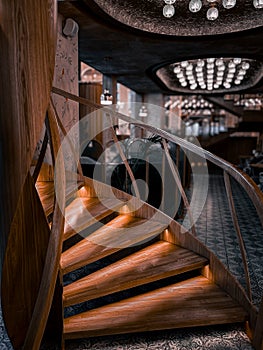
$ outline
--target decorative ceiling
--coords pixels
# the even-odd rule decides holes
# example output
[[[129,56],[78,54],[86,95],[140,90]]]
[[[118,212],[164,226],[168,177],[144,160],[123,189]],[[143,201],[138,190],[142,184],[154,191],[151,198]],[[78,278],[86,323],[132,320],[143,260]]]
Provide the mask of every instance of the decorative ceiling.
[[[207,8],[211,7],[211,0],[204,0],[202,8],[196,14],[189,11],[189,0],[178,0],[172,5],[175,9],[175,13],[170,19],[163,16],[164,0],[113,0],[109,1],[101,0],[93,0],[105,13],[121,23],[143,31],[159,34],[183,36],[190,36],[213,35],[222,34],[255,28],[262,25],[263,9],[256,9],[253,4],[253,0],[239,0],[233,8],[229,9],[224,8],[221,0],[214,0],[212,8],[218,3],[218,7],[219,17],[213,22],[207,20],[206,16]],[[90,0],[85,0],[85,3],[90,3]],[[171,0],[166,3],[174,3]]]
[[[59,12],[66,18],[73,18],[79,24],[79,55],[81,60],[106,75],[114,75],[120,83],[139,93],[154,93],[161,92],[167,94],[201,93],[190,89],[190,84],[186,90],[181,89],[172,75],[171,67],[181,62],[195,60],[201,58],[244,58],[250,62],[250,68],[241,84],[234,87],[235,94],[239,91],[250,93],[261,93],[263,88],[263,80],[261,76],[263,57],[263,9],[256,10],[252,4],[252,0],[238,0],[235,8],[228,10],[224,18],[224,9],[219,6],[220,15],[218,19],[212,22],[205,19],[201,12],[202,8],[197,14],[187,11],[187,17],[179,19],[180,10],[170,19],[163,16],[162,11],[164,4],[163,0],[151,0],[145,1],[132,0],[128,1],[112,0],[81,0],[69,1],[59,1]],[[230,92],[226,87],[215,91],[207,90],[211,94],[222,94]],[[177,0],[174,7],[183,6],[184,0]],[[200,22],[196,23],[196,15],[200,18]],[[220,31],[228,34],[217,35]],[[258,27],[253,29],[245,30],[244,28]],[[149,25],[148,30],[141,27]],[[165,34],[163,32],[160,28],[166,28]],[[200,89],[203,94],[204,89]],[[235,15],[238,10],[239,14]]]

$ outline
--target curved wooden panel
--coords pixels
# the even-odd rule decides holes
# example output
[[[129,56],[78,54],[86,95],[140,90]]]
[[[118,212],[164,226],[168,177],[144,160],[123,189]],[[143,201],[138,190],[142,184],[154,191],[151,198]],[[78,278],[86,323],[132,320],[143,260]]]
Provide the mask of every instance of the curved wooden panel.
[[[41,133],[49,100],[54,68],[56,40],[56,4],[55,0],[45,0],[41,1],[29,0],[0,0],[0,19],[1,23],[0,30],[0,89],[1,93],[0,108],[0,136],[1,164],[0,205],[1,217],[0,228],[1,232],[0,265],[1,269],[11,224],[17,205],[19,196],[27,175],[36,145]]]
[[[2,281],[2,304],[4,318],[7,330],[13,346],[16,349],[22,346],[30,323],[39,289],[50,235],[50,230],[44,212],[31,176],[28,175],[25,182],[22,193],[19,200],[15,216],[13,220],[8,242],[3,268]]]

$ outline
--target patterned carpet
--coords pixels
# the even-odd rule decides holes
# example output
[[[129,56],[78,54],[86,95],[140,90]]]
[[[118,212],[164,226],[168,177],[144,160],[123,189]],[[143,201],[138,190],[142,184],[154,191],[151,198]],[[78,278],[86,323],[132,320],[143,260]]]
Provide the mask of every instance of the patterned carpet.
[[[217,326],[165,331],[109,337],[76,340],[67,342],[66,350],[72,350],[88,349],[101,350],[194,350],[249,350],[253,349],[241,325]],[[228,204],[225,194],[223,178],[219,175],[212,175],[210,179],[209,191],[205,207],[196,225],[199,239],[203,241],[209,248],[215,252],[218,256],[239,280],[243,284],[245,283],[241,276],[243,275],[242,262],[238,247],[238,243],[228,208]],[[232,183],[233,193],[241,228],[244,238],[251,276],[253,299],[258,304],[263,291],[263,266],[262,262],[263,250],[263,234],[261,225],[255,213],[254,207],[237,183]],[[0,309],[0,350],[12,348],[5,331]],[[41,350],[57,350],[60,348],[54,344],[43,344]],[[79,277],[83,272],[79,271],[68,276],[66,283]]]

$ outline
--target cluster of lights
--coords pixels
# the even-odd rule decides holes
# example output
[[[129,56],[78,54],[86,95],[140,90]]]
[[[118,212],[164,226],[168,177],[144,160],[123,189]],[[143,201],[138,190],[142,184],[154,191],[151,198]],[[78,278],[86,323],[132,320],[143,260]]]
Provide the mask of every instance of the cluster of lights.
[[[217,19],[219,15],[219,12],[217,7],[218,3],[221,0],[206,0],[210,5],[210,6],[207,11],[206,16],[208,20],[212,21]],[[168,18],[171,18],[175,13],[175,9],[174,4],[177,0],[164,0],[165,4],[163,8],[163,15]],[[201,0],[190,0],[189,5],[189,10],[193,13],[199,12],[202,8],[203,4]],[[222,0],[222,4],[225,9],[230,9],[236,6],[236,0]],[[253,4],[256,9],[262,9],[263,7],[263,0],[253,0]]]
[[[240,85],[245,77],[250,67],[250,63],[246,60],[239,58],[209,58],[205,59],[201,59],[181,62],[173,65],[173,71],[182,88],[189,88],[192,90],[207,90],[209,91],[221,89],[230,89],[233,85],[236,86]]]
[[[200,97],[195,97],[191,99],[187,99],[189,98],[183,100],[181,106],[181,112],[184,116],[186,114],[190,117],[193,113],[195,116],[209,114],[213,111],[214,111],[214,107],[213,103],[206,101],[204,98]]]
[[[249,97],[243,96],[245,97],[242,97],[233,104],[237,106],[242,106],[246,108],[253,109],[261,109],[263,106],[263,98],[261,97]]]

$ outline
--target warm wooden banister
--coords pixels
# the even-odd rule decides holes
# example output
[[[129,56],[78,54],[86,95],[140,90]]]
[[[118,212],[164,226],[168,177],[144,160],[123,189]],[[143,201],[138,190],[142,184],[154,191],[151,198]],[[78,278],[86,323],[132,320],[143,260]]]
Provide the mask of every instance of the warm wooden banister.
[[[260,219],[263,227],[263,194],[258,187],[250,177],[230,163],[217,156],[206,150],[190,142],[175,135],[173,135],[165,131],[144,123],[140,121],[137,121],[111,108],[102,106],[102,105],[93,102],[86,99],[67,92],[58,88],[52,87],[52,92],[59,95],[85,105],[91,106],[98,109],[102,108],[117,117],[129,123],[144,129],[158,135],[164,139],[171,142],[175,143],[180,146],[183,150],[187,150],[194,153],[199,156],[207,160],[216,165],[231,175],[245,190],[249,196],[253,203],[258,213]]]

